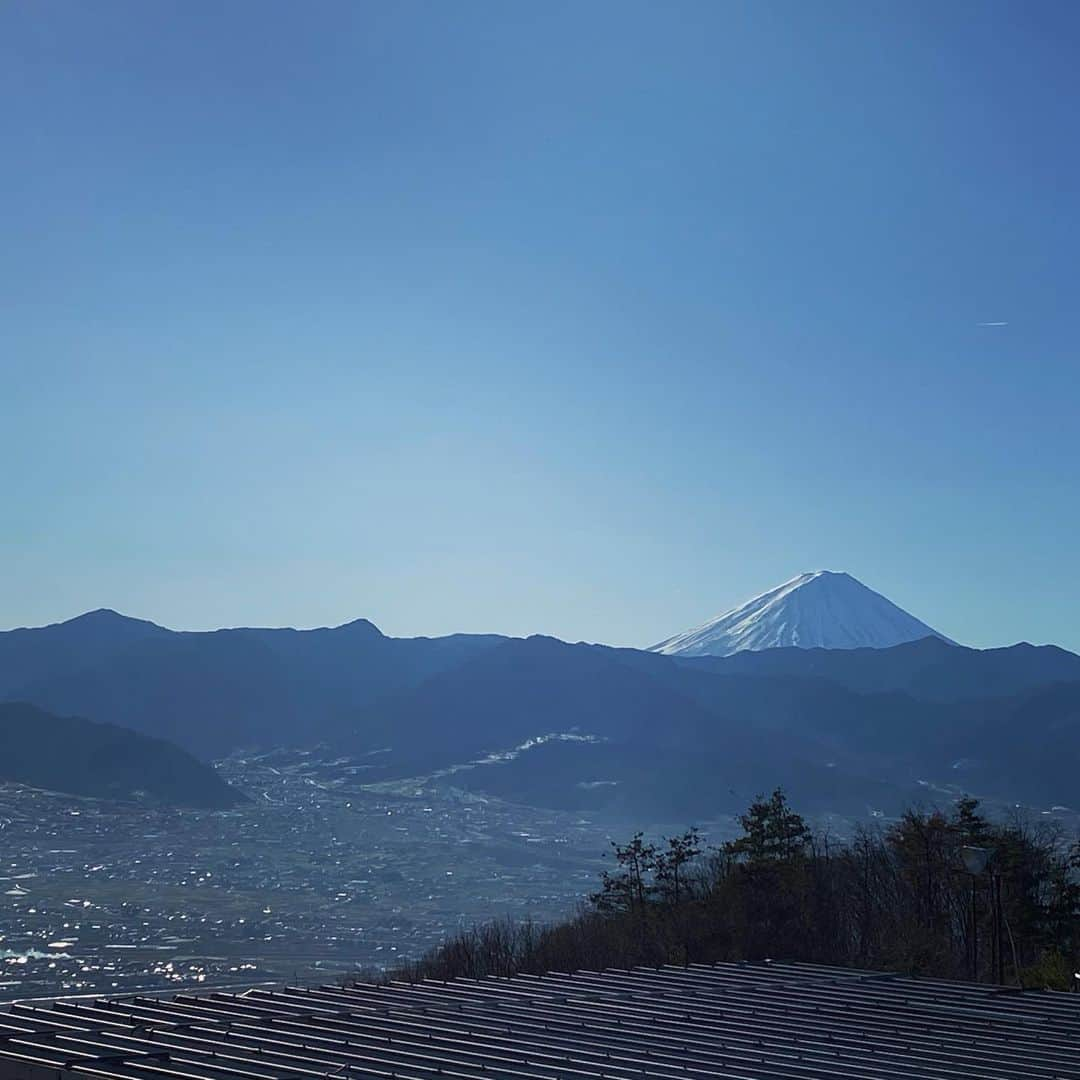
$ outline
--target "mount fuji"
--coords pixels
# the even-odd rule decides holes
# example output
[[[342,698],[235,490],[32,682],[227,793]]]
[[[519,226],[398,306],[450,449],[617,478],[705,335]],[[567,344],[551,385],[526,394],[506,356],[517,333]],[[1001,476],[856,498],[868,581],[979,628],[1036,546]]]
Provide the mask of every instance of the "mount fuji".
[[[805,573],[767,591],[703,625],[667,639],[651,647],[650,651],[679,656],[725,656],[741,651],[754,651],[782,647],[838,649],[885,648],[932,636],[954,645],[949,639],[846,573],[823,570]]]

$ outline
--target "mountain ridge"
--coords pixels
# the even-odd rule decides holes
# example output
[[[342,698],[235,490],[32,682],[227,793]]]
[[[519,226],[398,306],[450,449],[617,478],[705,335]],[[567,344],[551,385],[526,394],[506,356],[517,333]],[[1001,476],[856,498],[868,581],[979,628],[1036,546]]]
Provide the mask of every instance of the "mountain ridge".
[[[697,817],[736,809],[760,789],[781,783],[816,806],[900,805],[919,795],[919,778],[1005,797],[1034,798],[1045,777],[1059,802],[1069,801],[1068,766],[1080,752],[1080,657],[1052,646],[979,651],[927,637],[889,648],[835,649],[780,648],[698,658],[550,639],[457,635],[441,638],[390,639],[365,620],[314,630],[239,628],[208,632],[178,632],[114,615],[51,628],[0,633],[0,700],[19,697],[55,714],[83,716],[171,742],[205,761],[241,748],[305,747],[321,741],[349,754],[393,747],[364,769],[371,780],[396,780],[449,768],[462,786],[514,798],[609,807],[652,815],[677,812]],[[1010,776],[1013,759],[1031,762],[1031,775]],[[1024,746],[1042,738],[1052,752]],[[955,761],[984,762],[959,772]],[[499,765],[474,765],[494,755]]]
[[[921,699],[951,701],[1017,695],[1043,685],[1080,680],[1080,655],[1053,645],[1036,646],[1023,642],[1010,646],[984,650],[950,644],[940,639],[927,637],[885,649],[864,648],[849,650],[786,648],[740,652],[724,657],[675,657],[678,664],[718,674],[743,674],[762,678],[790,676],[826,679],[863,694],[900,690]]]
[[[813,809],[855,813],[882,806],[892,813],[934,791],[969,791],[991,798],[1066,801],[1072,797],[1072,763],[1080,750],[1080,678],[1033,685],[991,699],[919,698],[899,687],[856,691],[821,676],[725,674],[662,655],[528,639],[509,642],[375,706],[343,738],[343,751],[390,747],[372,780],[419,778],[451,768],[454,785],[516,801],[574,809],[600,808],[663,820],[663,814],[702,817],[735,811],[758,791],[779,784]],[[1032,769],[1016,776],[1013,762],[1031,761]]]
[[[59,715],[82,715],[169,740],[206,761],[242,745],[294,745],[313,723],[333,731],[367,703],[413,684],[504,639],[496,635],[453,635],[442,638],[389,638],[367,619],[356,619],[338,626],[309,629],[240,627],[206,631],[176,631],[101,609],[58,624],[0,632],[0,701],[26,700]]]

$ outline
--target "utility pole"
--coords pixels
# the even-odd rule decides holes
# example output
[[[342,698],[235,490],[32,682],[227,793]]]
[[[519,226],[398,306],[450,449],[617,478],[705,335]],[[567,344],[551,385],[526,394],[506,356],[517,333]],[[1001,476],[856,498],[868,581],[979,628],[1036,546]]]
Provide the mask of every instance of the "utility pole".
[[[986,869],[992,854],[990,849],[967,845],[961,848],[961,856],[964,870],[971,876],[970,931],[970,967],[972,980],[978,982],[977,906],[977,879]]]
[[[976,885],[977,879],[976,875],[971,874],[971,899],[970,914],[971,936],[971,977],[973,981],[978,982],[978,955],[977,932],[977,894]]]
[[[1001,893],[1001,875],[993,872],[992,877],[994,925],[996,962],[996,980],[999,985],[1004,985],[1004,972],[1002,931],[1003,917]]]

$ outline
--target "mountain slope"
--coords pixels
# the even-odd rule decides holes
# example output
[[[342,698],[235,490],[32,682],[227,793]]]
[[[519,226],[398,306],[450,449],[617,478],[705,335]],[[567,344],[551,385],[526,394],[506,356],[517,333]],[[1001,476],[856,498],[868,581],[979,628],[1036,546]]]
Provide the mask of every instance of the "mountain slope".
[[[602,808],[638,821],[702,819],[737,810],[757,793],[780,784],[807,809],[864,815],[872,808],[896,813],[906,804],[968,791],[982,797],[1042,804],[1075,802],[1075,774],[1080,755],[1080,681],[1029,685],[1023,691],[985,698],[920,698],[898,687],[856,691],[837,681],[801,674],[724,672],[725,660],[686,660],[641,652],[531,638],[510,642],[363,710],[341,748],[354,751],[387,748],[369,774],[373,781],[442,774],[446,783],[519,802],[573,809]],[[1032,669],[1026,649],[994,651],[984,662],[977,651],[919,641],[918,649],[942,654],[933,683],[956,691],[979,677],[969,664],[1005,665],[1008,682],[1024,684],[1025,672],[1067,674],[1069,653],[1040,655]],[[844,652],[847,661],[875,651]],[[945,658],[961,657],[951,672]],[[803,652],[781,649],[764,657]]]
[[[886,648],[927,637],[947,638],[844,572],[818,571],[800,575],[754,598],[703,625],[652,646],[651,651],[680,656],[725,656],[744,650],[754,651],[783,647],[837,649]]]
[[[979,650],[950,644],[939,638],[930,637],[884,649],[867,648],[847,650],[778,648],[755,652],[746,650],[726,657],[678,657],[678,662],[685,667],[723,675],[743,674],[760,678],[791,677],[826,680],[863,694],[902,691],[925,701],[953,701],[1015,696],[1054,683],[1080,681],[1080,656],[1055,646],[1033,646],[1024,642],[1005,648]]]
[[[60,623],[40,627],[16,629],[0,633],[0,698],[11,698],[21,686],[41,680],[54,678],[91,667],[140,642],[171,635],[171,631],[150,622],[121,615],[109,609],[98,609]]]
[[[668,657],[537,637],[513,640],[362,711],[342,750],[388,749],[370,775],[373,780],[414,776],[452,768],[452,784],[536,805],[615,810],[634,818],[690,815],[704,817],[738,809],[759,791],[779,783],[807,798],[805,804],[864,811],[872,792],[879,803],[890,791],[897,806],[904,801],[886,782],[853,776],[826,764],[835,754],[795,705],[804,686],[781,687],[745,677],[724,678],[682,668]],[[854,697],[842,688],[814,682],[810,687],[827,700],[811,712],[835,718],[837,701]]]
[[[207,760],[241,746],[307,745],[333,735],[360,707],[456,665],[506,639],[491,635],[454,635],[444,638],[395,639],[384,636],[372,623],[362,619],[337,627],[310,630],[243,628],[204,632],[178,632],[103,610],[49,627],[0,632],[0,700],[30,701],[54,713],[120,724],[148,735],[166,738]]]
[[[82,796],[125,800],[137,797],[177,806],[212,809],[227,809],[245,798],[218,777],[215,771],[163,739],[148,738],[111,724],[101,724],[76,717],[58,717],[27,703],[0,703],[0,780]]]
[[[437,674],[402,693],[372,704],[358,717],[353,736],[366,746],[404,745],[448,753],[455,757],[509,747],[528,739],[553,733],[581,732],[600,737],[616,737],[655,744],[685,736],[711,723],[710,715],[676,685],[659,679],[639,665],[622,662],[624,651],[601,646],[566,643],[546,636],[512,639],[462,665]],[[667,716],[670,724],[657,722]]]

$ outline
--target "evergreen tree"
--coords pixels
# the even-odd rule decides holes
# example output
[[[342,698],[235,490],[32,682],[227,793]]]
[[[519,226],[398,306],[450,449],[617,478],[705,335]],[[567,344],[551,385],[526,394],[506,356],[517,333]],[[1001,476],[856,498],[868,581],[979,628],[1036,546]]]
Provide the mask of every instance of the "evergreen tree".
[[[745,835],[725,845],[730,854],[743,857],[751,862],[789,860],[803,855],[811,841],[811,831],[802,817],[790,809],[783,791],[778,787],[768,799],[760,795],[738,819]]]

